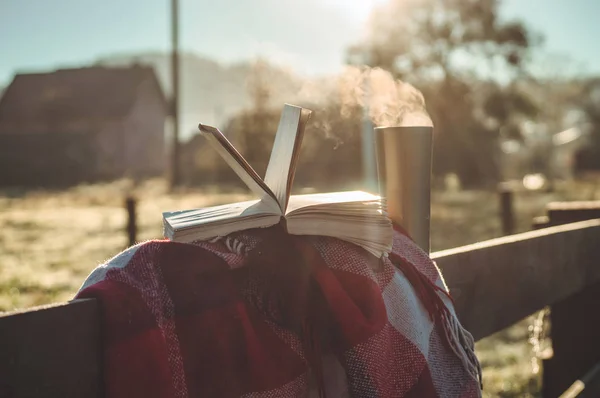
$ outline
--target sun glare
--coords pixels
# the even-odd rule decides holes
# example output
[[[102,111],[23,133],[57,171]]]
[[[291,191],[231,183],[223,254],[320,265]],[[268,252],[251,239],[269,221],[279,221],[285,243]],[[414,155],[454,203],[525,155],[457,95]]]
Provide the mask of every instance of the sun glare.
[[[365,21],[369,16],[371,12],[375,6],[384,2],[386,0],[325,0],[326,3],[334,6],[342,11],[353,19],[361,21]]]

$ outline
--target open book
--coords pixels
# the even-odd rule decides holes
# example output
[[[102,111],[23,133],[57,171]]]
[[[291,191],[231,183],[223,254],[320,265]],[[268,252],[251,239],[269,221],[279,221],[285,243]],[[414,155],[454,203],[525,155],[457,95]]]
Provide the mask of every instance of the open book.
[[[243,230],[271,226],[279,223],[284,216],[288,233],[299,235],[314,235],[334,237],[360,246],[378,257],[391,250],[392,240],[392,224],[384,211],[381,197],[360,191],[296,195],[290,196],[305,126],[310,116],[310,110],[286,104],[282,112],[264,181],[218,129],[200,124],[199,128],[202,134],[220,155],[258,198],[255,200],[197,209],[163,213],[164,235],[170,240],[182,242],[205,240]]]

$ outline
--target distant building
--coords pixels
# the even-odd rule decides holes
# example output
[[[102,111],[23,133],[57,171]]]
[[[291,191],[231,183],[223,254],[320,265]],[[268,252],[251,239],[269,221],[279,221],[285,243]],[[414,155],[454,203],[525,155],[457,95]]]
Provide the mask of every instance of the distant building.
[[[166,119],[169,113],[167,102],[152,67],[135,65],[130,67],[109,68],[96,66],[77,69],[65,69],[47,73],[18,74],[6,89],[0,101],[0,185],[32,185],[45,186],[74,184],[79,182],[112,179],[125,176],[140,177],[162,174],[166,167],[165,139],[164,135]]]

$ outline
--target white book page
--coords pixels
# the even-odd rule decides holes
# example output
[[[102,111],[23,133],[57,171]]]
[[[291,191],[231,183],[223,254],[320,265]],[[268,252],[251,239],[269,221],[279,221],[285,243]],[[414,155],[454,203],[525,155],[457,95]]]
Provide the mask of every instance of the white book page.
[[[322,205],[327,206],[332,212],[336,208],[350,207],[349,205],[354,204],[350,206],[355,208],[357,203],[360,204],[367,202],[372,203],[376,206],[381,202],[381,197],[362,191],[348,191],[346,192],[341,192],[323,193],[300,195],[294,195],[290,197],[286,215],[292,215],[300,212],[306,207]]]
[[[217,128],[200,124],[199,128],[202,134],[212,146],[249,188],[253,192],[266,203],[271,207],[281,209],[276,197],[268,186],[222,133]]]
[[[391,221],[382,208],[382,201],[379,196],[360,191],[351,191],[349,192],[341,192],[301,195],[295,195],[291,197],[286,216],[288,233],[300,235],[317,235],[334,237],[360,246],[378,257],[391,250],[393,232]]]
[[[190,237],[201,239],[209,238],[249,228],[266,226],[277,223],[281,217],[280,213],[274,212],[263,200],[255,200],[196,209],[163,213],[164,236],[175,241],[189,241]]]
[[[294,217],[287,220],[287,228],[289,233],[296,235],[328,236],[346,241],[360,246],[378,257],[392,250],[393,231],[391,223],[381,220],[370,222],[366,220],[358,221],[329,217],[327,214],[319,217],[314,217],[307,214]]]
[[[305,127],[311,112],[306,109],[292,105],[286,104],[283,109],[264,180],[274,194],[281,207],[282,213],[286,210],[293,182],[297,162]]]
[[[195,209],[163,213],[163,218],[172,226],[177,229],[184,228],[191,226],[193,227],[205,223],[216,223],[226,219],[234,218],[244,216],[260,214],[266,210],[264,206],[260,206],[262,202],[259,200],[248,201],[221,205]]]

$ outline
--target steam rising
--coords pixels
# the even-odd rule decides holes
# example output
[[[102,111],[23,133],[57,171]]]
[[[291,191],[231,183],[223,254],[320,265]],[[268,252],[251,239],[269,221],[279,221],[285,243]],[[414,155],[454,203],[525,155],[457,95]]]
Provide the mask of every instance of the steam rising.
[[[433,126],[431,119],[427,113],[425,106],[425,101],[422,93],[413,86],[408,83],[394,79],[390,73],[381,69],[378,68],[374,69],[369,69],[363,72],[363,79],[366,81],[368,89],[367,98],[369,98],[367,105],[369,111],[369,115],[374,124],[381,126]]]
[[[368,111],[368,115],[375,126],[434,126],[426,110],[424,97],[420,91],[408,83],[395,79],[390,73],[379,68],[362,68],[349,66],[335,79],[318,83],[312,82],[304,86],[300,93],[301,97],[309,98],[314,102],[319,98],[324,101],[334,99],[340,102],[341,108],[341,117],[347,117],[360,108]]]

